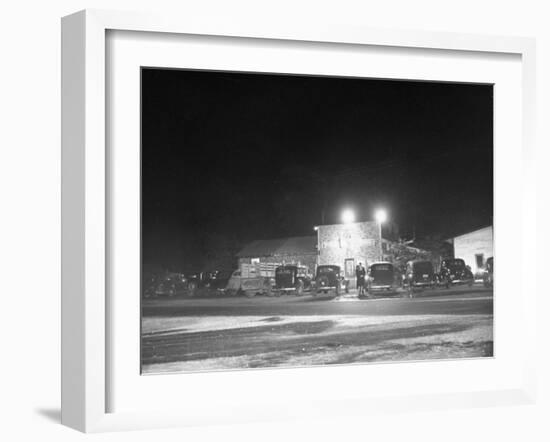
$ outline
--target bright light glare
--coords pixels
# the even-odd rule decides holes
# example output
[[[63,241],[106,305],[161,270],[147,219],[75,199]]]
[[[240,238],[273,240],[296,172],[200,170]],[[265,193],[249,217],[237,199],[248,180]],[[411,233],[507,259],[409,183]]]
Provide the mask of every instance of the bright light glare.
[[[347,209],[342,212],[342,222],[346,224],[355,222],[355,214],[352,210],[348,209]]]
[[[383,223],[387,220],[387,214],[385,210],[380,209],[375,212],[375,217],[376,221],[382,224]]]

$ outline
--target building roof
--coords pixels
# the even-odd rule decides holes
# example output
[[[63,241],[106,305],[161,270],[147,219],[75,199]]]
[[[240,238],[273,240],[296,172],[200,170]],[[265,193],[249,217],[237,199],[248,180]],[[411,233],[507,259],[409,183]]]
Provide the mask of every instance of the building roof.
[[[449,240],[451,240],[464,236],[468,235],[484,230],[488,229],[492,229],[493,227],[492,225],[488,225],[488,226],[481,227],[477,229],[472,230],[465,233],[457,234],[449,238]]]
[[[293,255],[316,254],[317,236],[303,236],[301,237],[294,237],[266,240],[256,240],[246,245],[241,251],[237,253],[237,257],[261,257],[270,256]]]
[[[344,226],[348,226],[356,224],[376,224],[377,226],[377,221],[372,221],[366,220],[368,221],[358,221],[347,223],[345,223],[323,224],[316,226],[318,228],[325,227],[329,227],[340,226],[338,227]]]

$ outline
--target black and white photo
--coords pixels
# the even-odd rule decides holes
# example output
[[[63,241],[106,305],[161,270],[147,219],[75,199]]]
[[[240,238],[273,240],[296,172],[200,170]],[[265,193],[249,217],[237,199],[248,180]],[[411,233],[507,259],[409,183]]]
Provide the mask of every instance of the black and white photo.
[[[487,84],[437,82],[243,72],[141,68],[141,370],[144,374],[492,357],[493,353],[493,85]]]

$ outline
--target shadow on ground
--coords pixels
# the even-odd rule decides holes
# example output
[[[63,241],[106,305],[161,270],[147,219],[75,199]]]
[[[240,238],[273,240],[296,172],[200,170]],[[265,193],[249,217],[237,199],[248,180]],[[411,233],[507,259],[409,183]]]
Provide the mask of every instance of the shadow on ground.
[[[58,408],[38,408],[40,409],[35,409],[35,413],[39,415],[45,419],[50,421],[54,423],[61,423],[61,410]]]

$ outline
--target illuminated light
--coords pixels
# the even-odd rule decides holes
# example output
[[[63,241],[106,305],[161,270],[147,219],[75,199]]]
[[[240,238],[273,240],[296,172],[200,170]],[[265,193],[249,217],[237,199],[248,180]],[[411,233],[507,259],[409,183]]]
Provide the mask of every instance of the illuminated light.
[[[313,230],[314,228],[314,231],[318,231],[319,227],[318,226],[314,226]]]
[[[381,224],[384,223],[387,219],[387,214],[385,210],[380,209],[375,212],[375,218],[377,222]]]
[[[346,224],[353,223],[355,222],[355,214],[351,209],[347,209],[342,212],[342,222]]]

